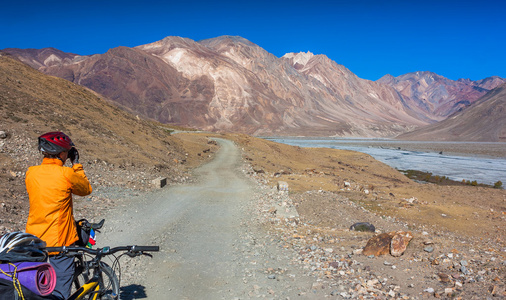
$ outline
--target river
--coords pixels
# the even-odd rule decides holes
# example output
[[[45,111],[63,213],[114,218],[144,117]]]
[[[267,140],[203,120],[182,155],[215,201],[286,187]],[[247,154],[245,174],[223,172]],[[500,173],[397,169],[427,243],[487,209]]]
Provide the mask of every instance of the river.
[[[397,169],[402,170],[406,170],[410,169],[433,173],[435,175],[446,176],[451,179],[459,181],[468,180],[491,185],[498,181],[503,182],[506,186],[506,158],[502,157],[489,157],[473,155],[461,155],[447,154],[440,151],[426,151],[408,150],[398,145],[408,145],[416,143],[418,147],[422,149],[441,148],[457,148],[456,153],[459,147],[476,147],[478,143],[458,142],[436,142],[407,142],[395,140],[379,139],[324,138],[299,138],[295,137],[291,138],[286,137],[280,138],[267,137],[266,139],[295,146],[306,147],[324,147],[336,149],[351,150],[368,154],[376,159]],[[486,143],[495,147],[506,147],[505,143]],[[436,143],[438,147],[430,147]]]

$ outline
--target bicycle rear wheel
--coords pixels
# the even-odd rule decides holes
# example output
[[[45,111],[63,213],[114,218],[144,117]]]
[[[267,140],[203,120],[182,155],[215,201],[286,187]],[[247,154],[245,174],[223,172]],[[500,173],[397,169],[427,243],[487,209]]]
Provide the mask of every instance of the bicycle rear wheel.
[[[103,300],[119,300],[119,296],[120,290],[119,281],[114,271],[110,266],[103,262],[100,262],[101,275],[100,276],[100,293],[98,299]]]

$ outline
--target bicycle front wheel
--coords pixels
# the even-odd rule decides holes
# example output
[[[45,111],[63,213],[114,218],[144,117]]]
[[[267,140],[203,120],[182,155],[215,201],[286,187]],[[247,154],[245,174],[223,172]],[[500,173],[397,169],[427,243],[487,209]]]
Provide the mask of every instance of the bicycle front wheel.
[[[100,284],[100,290],[99,294],[98,299],[103,300],[119,300],[119,296],[120,290],[119,281],[114,271],[110,266],[103,262],[100,262],[100,266],[101,272],[99,286]]]

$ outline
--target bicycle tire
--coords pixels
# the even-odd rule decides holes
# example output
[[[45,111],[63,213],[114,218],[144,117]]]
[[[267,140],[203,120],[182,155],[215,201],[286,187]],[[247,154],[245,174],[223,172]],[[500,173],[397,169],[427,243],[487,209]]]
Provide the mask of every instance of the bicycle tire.
[[[100,293],[96,299],[103,300],[119,300],[119,282],[117,277],[115,273],[111,267],[104,262],[100,262],[101,275],[100,280]],[[72,290],[71,295],[89,280],[89,274],[84,272],[80,272],[74,279],[72,286]],[[93,299],[94,294],[87,296],[87,299]]]
[[[113,269],[107,264],[103,262],[100,262],[101,276],[101,285],[100,289],[101,291],[97,299],[104,300],[119,300],[120,294],[120,288],[119,281]]]

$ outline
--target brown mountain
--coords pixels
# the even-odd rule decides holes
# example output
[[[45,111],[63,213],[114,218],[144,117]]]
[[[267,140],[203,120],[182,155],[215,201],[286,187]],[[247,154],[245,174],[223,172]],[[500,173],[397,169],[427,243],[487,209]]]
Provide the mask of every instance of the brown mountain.
[[[395,77],[390,75],[386,75],[378,80],[377,82],[391,86],[399,92],[408,107],[415,112],[419,117],[434,121],[440,121],[446,118],[453,113],[473,103],[492,89],[506,82],[506,79],[498,77],[491,77],[477,81],[472,81],[468,79],[459,79],[457,82],[431,72],[414,72]]]
[[[122,168],[139,167],[143,170],[155,168],[169,170],[176,175],[183,166],[174,163],[173,159],[184,160],[188,151],[179,139],[169,134],[169,129],[158,123],[137,118],[112,104],[89,89],[59,78],[46,75],[30,67],[9,55],[0,52],[0,107],[1,131],[7,132],[9,138],[0,140],[0,162],[4,162],[11,153],[23,168],[40,162],[40,155],[36,149],[36,137],[45,132],[58,130],[68,133],[78,146],[82,156],[87,161],[105,162]],[[127,180],[126,177],[117,180]]]
[[[102,54],[90,56],[74,56],[45,49],[38,52],[6,49],[44,73],[61,77],[87,87],[136,112],[140,115],[167,123],[190,126],[210,130],[229,130],[257,134],[357,135],[366,136],[391,136],[426,123],[411,116],[394,90],[376,83],[358,78],[348,70],[322,55],[312,57],[303,68],[296,68],[287,57],[277,58],[251,42],[238,37],[222,37],[198,42],[177,37],[169,37],[160,41],[134,48],[119,47]],[[42,66],[45,62],[60,61]]]
[[[223,36],[198,42],[180,37],[169,37],[153,43],[132,48],[121,47],[113,49],[104,54],[85,56],[64,53],[55,49],[29,50],[5,49],[46,74],[58,76],[87,87],[107,97],[142,116],[167,123],[211,130],[236,131],[259,135],[323,135],[389,137],[443,119],[449,107],[455,109],[472,102],[486,91],[485,87],[493,86],[498,80],[483,82],[484,88],[466,88],[473,84],[462,82],[453,87],[435,74],[430,75],[444,84],[428,91],[412,88],[429,81],[429,77],[407,79],[401,78],[384,78],[378,82],[361,79],[346,68],[323,55],[314,55],[310,53],[290,53],[278,59],[257,45],[240,37]],[[449,98],[447,90],[464,90],[459,94],[453,93]],[[400,86],[405,86],[404,90],[398,90]],[[457,98],[465,94],[467,98]]]
[[[412,140],[447,141],[472,141],[495,142],[506,142],[506,83],[489,92],[470,106],[450,116],[445,120],[399,136],[398,139]]]

